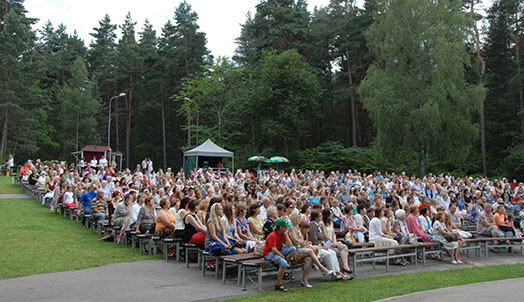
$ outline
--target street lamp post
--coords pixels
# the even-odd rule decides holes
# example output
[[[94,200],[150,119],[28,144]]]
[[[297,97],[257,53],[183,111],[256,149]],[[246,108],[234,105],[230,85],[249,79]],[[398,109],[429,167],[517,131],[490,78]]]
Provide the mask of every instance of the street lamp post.
[[[127,95],[124,93],[120,93],[119,95],[111,97],[109,102],[109,106],[108,123],[108,131],[107,142],[107,146],[111,147],[110,146],[110,139],[111,121],[111,104],[112,100],[120,97],[124,97]]]

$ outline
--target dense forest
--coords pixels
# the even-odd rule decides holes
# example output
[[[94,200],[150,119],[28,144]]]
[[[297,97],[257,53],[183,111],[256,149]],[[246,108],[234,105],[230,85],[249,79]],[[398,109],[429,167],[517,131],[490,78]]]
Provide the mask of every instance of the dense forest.
[[[71,153],[86,145],[106,145],[108,138],[108,113],[111,108],[111,148],[123,152],[125,165],[131,167],[146,157],[151,157],[157,167],[180,167],[184,151],[210,138],[223,147],[235,152],[237,167],[255,167],[246,160],[251,155],[287,156],[291,163],[285,167],[331,170],[354,168],[370,172],[377,169],[421,174],[445,172],[513,177],[524,175],[524,116],[522,35],[524,4],[521,0],[493,0],[492,6],[480,14],[479,0],[366,0],[361,8],[353,0],[331,0],[329,5],[308,12],[306,0],[260,0],[254,14],[247,14],[233,58],[212,56],[206,46],[206,34],[199,29],[198,16],[187,2],[180,3],[160,31],[156,32],[148,21],[138,26],[129,13],[123,24],[113,24],[108,14],[94,26],[89,46],[75,34],[70,35],[64,25],[47,22],[43,28],[35,29],[36,20],[28,17],[22,0],[0,0],[0,156],[4,159],[11,153],[19,161],[29,158],[72,160]]]

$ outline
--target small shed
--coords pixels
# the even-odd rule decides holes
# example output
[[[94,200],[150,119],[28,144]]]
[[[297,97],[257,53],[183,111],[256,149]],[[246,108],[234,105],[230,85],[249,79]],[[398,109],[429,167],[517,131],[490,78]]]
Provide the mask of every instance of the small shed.
[[[205,164],[210,168],[218,168],[219,162],[220,164],[223,158],[232,158],[232,172],[234,169],[234,153],[225,149],[224,149],[217,145],[209,139],[204,142],[204,143],[197,147],[191,150],[184,152],[184,157],[183,168],[186,175],[187,175],[191,169],[203,167],[203,164]]]
[[[89,162],[95,157],[98,161],[104,155],[106,159],[111,160],[111,147],[109,146],[101,146],[87,145],[79,151],[73,153],[75,156],[79,154],[80,158],[84,157],[84,162],[88,163]]]

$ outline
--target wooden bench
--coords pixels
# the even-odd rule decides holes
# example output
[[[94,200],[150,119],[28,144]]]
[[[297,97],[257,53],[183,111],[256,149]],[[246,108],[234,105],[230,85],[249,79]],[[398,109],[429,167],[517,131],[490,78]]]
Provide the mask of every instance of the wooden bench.
[[[485,250],[485,255],[487,259],[489,253],[489,249],[494,248],[505,248],[520,249],[521,256],[524,256],[524,245],[523,238],[511,237],[513,238],[501,237],[481,237],[476,240],[484,244]],[[506,241],[508,241],[512,244],[506,244]],[[495,241],[499,241],[496,243],[495,245]]]
[[[417,248],[418,250],[422,249],[421,255],[422,253],[423,266],[426,266],[426,256],[430,254],[441,254],[445,251],[442,247],[440,242],[436,241],[431,241],[433,242],[422,242],[417,244]]]
[[[389,271],[389,260],[391,259],[405,257],[414,257],[416,266],[418,265],[417,252],[417,244],[406,244],[402,245],[387,247],[371,247],[365,248],[349,249],[349,253],[352,257],[353,276],[356,276],[356,262],[373,262],[373,267],[375,270],[375,262],[378,260],[386,260],[386,270]],[[411,251],[404,251],[397,253],[392,253],[392,251],[399,250],[403,250],[413,250]]]
[[[143,252],[144,242],[147,241],[153,237],[153,235],[149,234],[136,234],[136,237],[139,244],[138,247],[139,247],[139,251],[140,255],[142,255],[144,251]],[[149,250],[148,252],[150,253]]]
[[[201,250],[200,246],[199,246],[195,244],[185,244],[183,245],[184,253],[185,257],[186,267],[189,267],[189,253],[196,253],[198,266],[200,269],[200,262],[199,251]]]
[[[97,232],[99,236],[100,236],[104,234],[105,236],[105,230],[109,225],[108,220],[98,220],[97,223]]]
[[[239,254],[223,256],[220,257],[222,262],[222,280],[224,284],[226,281],[226,273],[228,265],[237,267],[237,285],[240,285],[241,280],[242,266],[242,262],[245,261],[258,259],[262,259],[262,255],[251,253],[247,253],[245,254]]]
[[[210,262],[215,261],[215,279],[218,279],[218,272],[220,265],[221,258],[218,256],[213,255],[207,251],[205,250],[199,250],[199,254],[200,260],[198,261],[201,266],[202,274],[204,277],[207,269],[207,264]]]
[[[84,227],[86,228],[90,228],[91,216],[92,215],[88,214],[81,213],[81,215],[84,221],[84,217],[85,219],[85,223]]]
[[[465,241],[465,245],[462,246],[461,251],[461,252],[465,251],[466,252],[466,256],[469,257],[469,252],[470,250],[474,250],[477,257],[480,257],[481,255],[481,244],[478,238],[470,238],[468,239],[462,239]]]
[[[169,247],[175,246],[175,260],[178,262],[180,259],[180,254],[181,246],[183,243],[181,238],[177,238],[167,237],[169,238],[164,238],[162,242],[162,246],[165,260],[169,262],[169,256],[168,251]]]
[[[242,261],[242,273],[241,271],[242,279],[242,290],[246,291],[246,279],[257,285],[257,290],[262,291],[262,280],[264,276],[275,275],[278,271],[278,267],[270,261],[265,260],[262,258],[260,259],[255,259],[244,261]],[[297,264],[292,264],[288,267],[287,271],[292,277],[293,271],[302,269],[304,263],[295,263]],[[257,276],[257,282],[253,281],[249,275],[250,273]]]

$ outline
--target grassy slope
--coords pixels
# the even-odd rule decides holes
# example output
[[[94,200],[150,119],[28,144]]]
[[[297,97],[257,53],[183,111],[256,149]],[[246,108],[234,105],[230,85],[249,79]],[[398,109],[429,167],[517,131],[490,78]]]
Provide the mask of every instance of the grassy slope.
[[[11,177],[1,176],[0,179],[0,194],[18,194],[23,193],[19,185],[16,185],[12,183],[12,179]]]
[[[139,255],[137,250],[132,251],[129,247],[116,246],[112,243],[99,241],[99,236],[82,227],[80,223],[63,218],[43,207],[36,201],[32,199],[0,199],[0,279],[67,270],[79,269],[104,265],[112,263],[125,262],[152,259],[152,257]],[[4,192],[2,187],[0,192]]]
[[[312,289],[299,289],[293,290],[287,293],[271,292],[263,293],[258,295],[234,299],[229,301],[277,301],[281,298],[287,302],[297,301],[374,301],[380,299],[440,288],[480,282],[500,280],[503,279],[524,277],[524,264],[492,266],[477,268],[472,268],[410,274],[386,276],[363,279],[356,279],[352,281],[329,283],[317,285]]]

